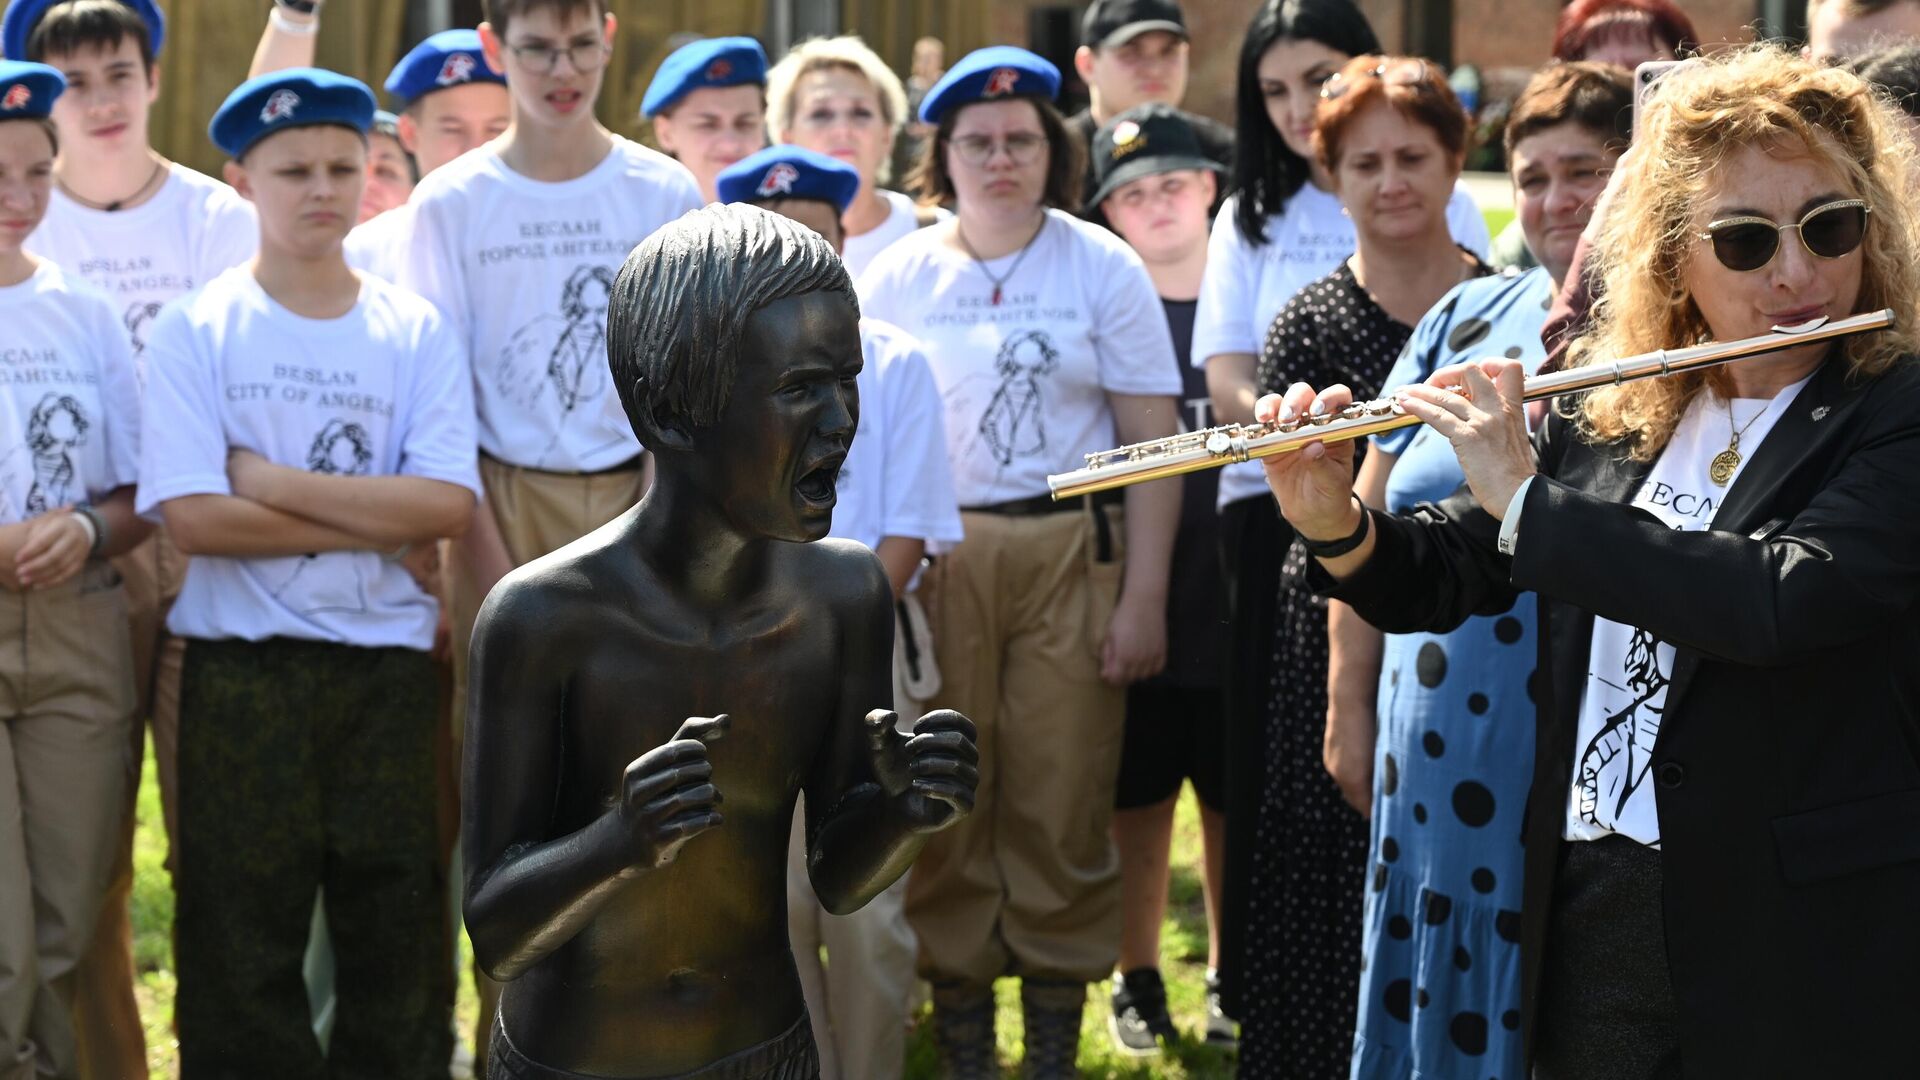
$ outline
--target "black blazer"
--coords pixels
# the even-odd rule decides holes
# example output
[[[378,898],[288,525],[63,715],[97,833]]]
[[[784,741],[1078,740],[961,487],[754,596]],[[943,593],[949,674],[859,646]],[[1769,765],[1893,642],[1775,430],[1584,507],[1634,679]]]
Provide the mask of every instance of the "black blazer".
[[[1680,1011],[1683,1063],[1688,1077],[1920,1076],[1912,1032],[1920,1014],[1920,586],[1920,361],[1907,360],[1877,379],[1851,385],[1838,359],[1822,366],[1754,454],[1706,532],[1677,532],[1625,504],[1649,470],[1610,447],[1580,442],[1565,419],[1552,418],[1536,439],[1543,475],[1526,494],[1514,557],[1496,552],[1497,524],[1464,492],[1400,517],[1375,514],[1377,551],[1361,571],[1337,586],[1315,565],[1317,585],[1387,632],[1448,631],[1471,615],[1503,612],[1530,589],[1540,605],[1537,754],[1525,828],[1526,876],[1522,917],[1523,1015],[1530,1054],[1547,925],[1595,614],[1652,632],[1678,651],[1652,765],[1662,842],[1667,953]]]

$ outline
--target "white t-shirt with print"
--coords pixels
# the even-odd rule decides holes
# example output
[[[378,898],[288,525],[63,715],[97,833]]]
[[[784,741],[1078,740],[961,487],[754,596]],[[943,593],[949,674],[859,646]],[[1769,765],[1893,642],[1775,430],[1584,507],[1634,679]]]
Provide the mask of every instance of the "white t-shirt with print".
[[[1564,836],[1570,840],[1596,840],[1615,832],[1658,848],[1660,837],[1651,764],[1677,651],[1646,631],[1596,617],[1593,628],[1588,679],[1581,701]],[[1708,393],[1697,396],[1630,503],[1678,531],[1706,531],[1734,483],[1807,380],[1800,381],[1768,401],[1757,399],[1724,400]],[[1725,486],[1713,483],[1708,471],[1714,458],[1728,448],[1732,432],[1743,427],[1738,450],[1742,460]]]
[[[433,302],[465,344],[474,383],[480,449],[508,464],[558,472],[591,472],[615,467],[640,452],[611,380],[604,337],[613,278],[630,251],[660,227],[703,204],[693,177],[678,162],[617,135],[610,153],[584,176],[561,182],[536,181],[512,170],[491,147],[478,148],[424,177],[410,200],[414,222],[398,282]]]
[[[888,216],[875,228],[859,235],[846,237],[843,244],[842,260],[851,276],[857,280],[880,252],[896,241],[920,228],[916,205],[910,197],[898,192],[884,190],[879,193],[889,206]],[[933,212],[935,221],[942,221],[952,217],[951,212],[936,207]]]
[[[1197,310],[1190,363],[1201,368],[1211,356],[1239,353],[1258,357],[1274,319],[1300,289],[1332,272],[1357,246],[1355,230],[1336,196],[1307,182],[1266,225],[1267,243],[1257,247],[1249,243],[1234,220],[1237,195],[1225,200],[1214,222]],[[1485,220],[1463,184],[1457,184],[1445,211],[1453,239],[1485,260],[1490,242]],[[1227,466],[1221,477],[1218,506],[1266,493],[1265,475],[1259,461]]]
[[[389,209],[359,224],[347,234],[343,244],[343,253],[349,267],[376,275],[389,283],[398,283],[411,233],[413,204],[409,202]]]
[[[1178,396],[1182,391],[1171,334],[1159,299],[1139,257],[1113,233],[1051,209],[1028,250],[981,264],[946,242],[952,227],[938,226],[920,230],[882,253],[858,282],[864,313],[896,324],[922,342],[942,393],[949,456],[960,506],[973,507],[1046,495],[1046,476],[1080,468],[1085,454],[1115,446],[1115,429],[1107,393]],[[1004,280],[1002,303],[992,305],[993,282],[986,271]]]
[[[112,301],[139,364],[150,324],[163,305],[208,281],[225,270],[251,259],[258,247],[259,229],[253,205],[224,183],[174,162],[155,196],[135,207],[111,212],[85,207],[54,188],[43,221],[22,245],[28,251],[54,261],[105,292]]]
[[[886,536],[918,538],[932,545],[958,543],[964,536],[948,463],[939,390],[919,343],[898,328],[876,319],[861,319],[864,366],[857,380],[860,403],[859,426],[838,480],[830,535],[859,542],[874,550]]]
[[[25,282],[0,288],[0,321],[7,329],[0,347],[0,524],[14,524],[66,506],[98,500],[117,488],[137,482],[140,411],[139,391],[126,334],[112,301],[103,293],[50,261],[43,261]]]
[[[199,494],[231,495],[226,463],[230,446],[250,450],[279,465],[349,476],[403,475],[436,479],[479,492],[471,388],[456,337],[429,304],[404,290],[364,274],[357,305],[341,318],[311,319],[294,314],[268,296],[248,268],[232,269],[160,314],[148,342],[149,374],[144,416],[153,437],[143,439],[137,507],[149,515],[168,500]],[[194,638],[251,640],[286,637],[372,647],[430,648],[437,618],[436,603],[401,565],[370,549],[268,558],[194,557],[167,624],[173,633]]]

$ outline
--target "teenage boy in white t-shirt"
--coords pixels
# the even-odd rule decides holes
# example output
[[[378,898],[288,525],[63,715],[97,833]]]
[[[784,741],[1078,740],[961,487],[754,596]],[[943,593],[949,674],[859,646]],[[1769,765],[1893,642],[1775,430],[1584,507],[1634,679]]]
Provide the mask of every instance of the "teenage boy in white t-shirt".
[[[227,177],[260,210],[260,254],[164,310],[151,329],[145,421],[158,426],[142,447],[138,509],[160,515],[193,563],[168,625],[187,640],[182,686],[180,839],[176,887],[177,1021],[185,1075],[321,1077],[335,1073],[424,1077],[444,1070],[451,1051],[451,972],[446,962],[444,897],[438,872],[433,740],[438,685],[429,656],[438,607],[399,560],[407,547],[457,533],[470,521],[477,493],[471,390],[454,333],[424,300],[347,267],[341,248],[358,206],[374,98],[360,82],[318,69],[294,69],[243,83],[215,116],[210,133],[231,157]],[[326,1056],[312,1033],[299,973],[314,892],[323,885],[338,964],[338,1015]]]
[[[674,51],[663,62],[642,99],[641,118],[652,123],[654,137],[659,147],[690,170],[705,202],[715,201],[717,174],[767,145],[765,125],[767,57],[758,42],[748,37],[722,37],[694,41]]]
[[[864,318],[859,325],[865,363],[856,381],[861,408],[858,428],[839,476],[830,536],[854,540],[877,552],[896,598],[904,595],[930,543],[957,544],[964,535],[946,456],[943,406],[928,363],[915,339],[888,323]],[[789,935],[820,1054],[822,1080],[884,1080],[901,1075],[914,981],[915,937],[904,916],[904,876],[858,911],[842,916],[825,911],[808,880],[802,822],[797,813],[787,877]],[[763,150],[722,171],[715,180],[719,201],[755,204],[813,228],[840,252],[846,239],[842,222],[863,181],[856,168],[796,145]],[[915,715],[914,702],[897,699],[895,709],[903,716]]]
[[[0,23],[0,47],[8,57],[44,62],[62,71],[70,89],[55,103],[53,118],[61,139],[46,215],[24,246],[109,294],[139,365],[147,328],[161,306],[252,255],[259,235],[251,206],[223,183],[163,157],[149,143],[150,109],[159,92],[164,20],[151,0],[69,2],[13,0]],[[164,620],[184,576],[185,562],[160,529],[147,542],[115,560],[127,588],[137,695],[134,764],[139,762],[144,719],[150,715],[164,819],[172,839],[180,645],[165,633]],[[137,1005],[127,910],[132,881],[133,799],[127,799],[125,837],[89,954],[74,975],[84,1057],[90,1076],[144,1077],[146,1052]]]
[[[510,101],[503,74],[488,64],[478,33],[471,29],[450,29],[427,36],[402,57],[387,77],[383,87],[400,109],[396,125],[398,143],[413,159],[418,179],[504,132],[510,123]],[[319,0],[276,1],[258,44],[249,76],[313,64],[322,8]],[[349,264],[396,282],[411,229],[411,200],[364,222],[349,234],[345,248]]]
[[[480,33],[488,64],[508,77],[512,120],[505,134],[425,177],[412,198],[413,227],[399,281],[434,303],[463,341],[474,384],[484,495],[468,534],[451,546],[446,571],[454,657],[454,714],[457,733],[465,714],[467,644],[480,602],[506,571],[565,545],[630,509],[646,488],[642,452],[608,379],[604,333],[613,276],[628,252],[663,224],[702,204],[693,179],[683,167],[657,152],[609,132],[593,115],[617,24],[602,0],[487,0]],[[482,1033],[490,1020],[492,994],[483,994]]]

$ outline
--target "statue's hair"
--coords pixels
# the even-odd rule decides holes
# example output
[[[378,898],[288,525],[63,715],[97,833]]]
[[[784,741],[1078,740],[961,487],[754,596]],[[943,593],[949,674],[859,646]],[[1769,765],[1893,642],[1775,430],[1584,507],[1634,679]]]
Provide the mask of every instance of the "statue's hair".
[[[629,254],[613,282],[606,347],[613,378],[629,418],[647,415],[657,424],[695,428],[713,425],[725,409],[734,380],[737,353],[748,319],[757,310],[778,300],[818,291],[836,292],[858,313],[858,303],[850,277],[834,250],[818,233],[787,218],[746,204],[711,204],[661,228]]]
[[[1589,271],[1599,277],[1593,327],[1569,349],[1572,364],[1592,363],[1708,341],[1712,332],[1683,281],[1689,257],[1712,257],[1697,238],[1722,166],[1735,151],[1749,146],[1808,156],[1839,174],[1850,196],[1866,200],[1873,209],[1860,254],[1864,264],[1856,310],[1896,309],[1896,329],[1847,339],[1841,346],[1852,378],[1876,375],[1915,349],[1920,316],[1920,232],[1910,203],[1912,144],[1897,113],[1854,74],[1801,59],[1777,47],[1763,45],[1721,53],[1666,78],[1642,118],[1641,142],[1598,232]],[[1608,386],[1579,398],[1574,415],[1582,435],[1592,442],[1623,442],[1634,460],[1650,461],[1665,447],[1694,397],[1708,386],[1725,395],[1731,388],[1724,370],[1707,370]]]

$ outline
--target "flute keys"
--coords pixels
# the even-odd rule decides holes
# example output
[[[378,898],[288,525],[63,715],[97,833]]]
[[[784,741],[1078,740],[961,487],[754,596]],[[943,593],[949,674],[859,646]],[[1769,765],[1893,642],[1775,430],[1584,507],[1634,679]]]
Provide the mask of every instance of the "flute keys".
[[[1214,430],[1208,436],[1205,443],[1205,447],[1208,452],[1217,456],[1224,454],[1231,448],[1232,438],[1223,430]]]

